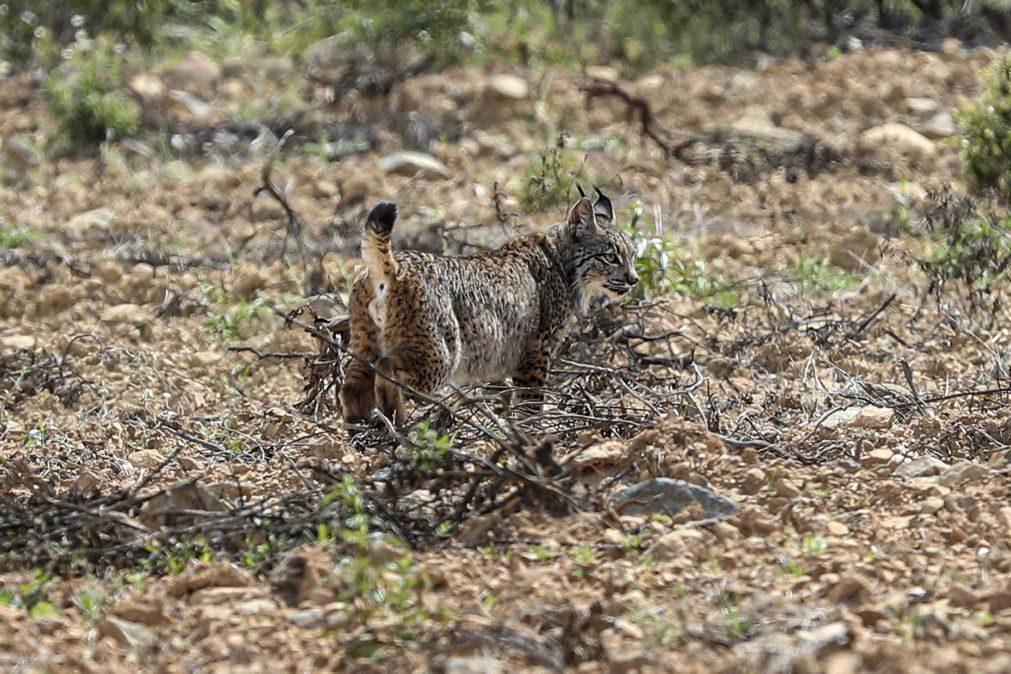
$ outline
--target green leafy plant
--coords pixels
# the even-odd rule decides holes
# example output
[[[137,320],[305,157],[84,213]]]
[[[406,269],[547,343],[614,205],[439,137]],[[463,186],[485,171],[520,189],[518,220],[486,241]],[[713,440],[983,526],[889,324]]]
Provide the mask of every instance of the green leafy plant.
[[[633,207],[633,215],[625,229],[633,241],[635,252],[635,266],[640,280],[631,293],[633,299],[646,299],[658,294],[680,293],[695,297],[712,306],[727,308],[735,306],[739,301],[739,294],[731,285],[719,279],[713,279],[707,273],[705,261],[688,255],[680,246],[665,235],[656,222],[647,223],[644,218],[644,208],[637,202]],[[643,228],[653,230],[653,236],[641,233]]]
[[[1011,201],[1011,57],[1003,56],[994,62],[984,73],[984,85],[978,97],[966,102],[955,111],[955,118],[963,132],[960,141],[960,153],[964,178],[971,189],[977,193],[991,188],[1000,194],[1005,203]]]
[[[50,74],[45,87],[50,103],[50,109],[56,121],[59,140],[71,151],[112,138],[130,137],[138,131],[140,123],[140,107],[123,89],[121,84],[126,58],[122,50],[104,41],[77,43],[73,54],[61,67]]]
[[[430,419],[424,419],[410,435],[411,445],[407,450],[409,460],[422,470],[429,470],[441,464],[447,455],[452,450],[455,440],[455,436],[451,434],[441,434],[432,428],[432,423]]]
[[[829,294],[840,290],[858,287],[859,279],[841,268],[833,265],[827,256],[821,256],[815,257],[802,255],[794,266],[791,272],[801,294]]]
[[[51,601],[47,590],[54,580],[48,571],[35,570],[32,580],[13,589],[0,588],[0,604],[24,609],[32,619],[38,619],[57,614],[58,611]]]
[[[23,226],[10,226],[6,224],[0,224],[0,249],[15,249],[28,247],[37,237],[37,232],[29,227]]]

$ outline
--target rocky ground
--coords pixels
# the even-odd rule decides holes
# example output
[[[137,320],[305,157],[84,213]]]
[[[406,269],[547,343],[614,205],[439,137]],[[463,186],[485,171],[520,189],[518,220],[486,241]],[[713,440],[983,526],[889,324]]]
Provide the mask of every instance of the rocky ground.
[[[459,69],[410,79],[378,99],[312,84],[286,60],[261,57],[217,64],[198,53],[129,80],[152,131],[73,158],[51,159],[43,150],[51,119],[37,83],[23,75],[0,82],[5,190],[0,191],[0,661],[7,671],[478,671],[1005,672],[1011,670],[1011,415],[1007,412],[1007,291],[972,296],[954,280],[935,292],[920,261],[936,246],[916,224],[946,198],[928,190],[962,190],[951,111],[977,92],[979,71],[994,55],[948,42],[940,53],[866,51],[814,62],[770,60],[751,70],[717,67],[660,70],[630,79],[603,67],[588,72]],[[581,322],[554,373],[549,410],[515,428],[480,403],[478,391],[450,393],[437,431],[416,422],[439,407],[421,403],[399,441],[382,428],[344,429],[326,386],[335,366],[315,359],[357,268],[357,231],[366,207],[383,197],[400,203],[397,245],[467,253],[558,221],[573,194],[572,175],[612,192],[621,220],[635,222],[649,285],[637,299]],[[279,200],[255,192],[274,153],[271,176],[304,226],[292,226]],[[523,458],[548,433],[562,476]],[[658,506],[618,495],[642,481],[665,490]],[[654,114],[647,137],[620,92],[641,98]],[[677,511],[661,507],[688,486],[704,500]],[[306,291],[331,293],[304,308]],[[279,153],[275,136],[297,129]]]

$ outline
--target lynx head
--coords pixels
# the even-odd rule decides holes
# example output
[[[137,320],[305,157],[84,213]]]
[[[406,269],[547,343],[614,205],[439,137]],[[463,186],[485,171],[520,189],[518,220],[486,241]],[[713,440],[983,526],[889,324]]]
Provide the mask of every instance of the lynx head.
[[[596,187],[597,199],[593,203],[579,189],[581,197],[570,209],[561,233],[561,255],[564,267],[578,311],[584,315],[588,312],[592,298],[602,294],[610,298],[618,298],[629,292],[639,279],[634,268],[634,248],[629,236],[613,225],[614,214],[610,200]]]

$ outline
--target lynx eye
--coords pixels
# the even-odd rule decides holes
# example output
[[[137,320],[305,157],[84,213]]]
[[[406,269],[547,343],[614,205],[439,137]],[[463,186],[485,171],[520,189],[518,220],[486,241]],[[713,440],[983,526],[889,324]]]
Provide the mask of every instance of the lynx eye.
[[[613,253],[608,253],[603,256],[603,259],[606,264],[614,266],[620,265],[621,261],[619,257],[616,253],[612,252]]]

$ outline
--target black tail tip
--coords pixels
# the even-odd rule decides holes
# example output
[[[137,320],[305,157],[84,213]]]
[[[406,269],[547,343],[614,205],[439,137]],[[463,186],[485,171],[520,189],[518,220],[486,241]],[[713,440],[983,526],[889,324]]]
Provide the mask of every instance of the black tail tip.
[[[377,204],[370,210],[367,219],[368,225],[377,232],[387,234],[391,232],[397,217],[397,207],[395,203],[383,201]]]

